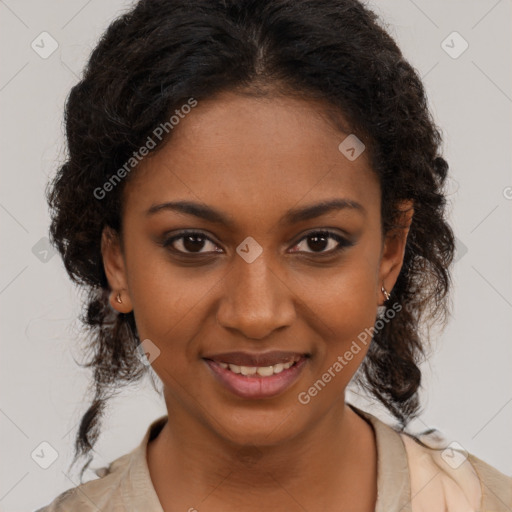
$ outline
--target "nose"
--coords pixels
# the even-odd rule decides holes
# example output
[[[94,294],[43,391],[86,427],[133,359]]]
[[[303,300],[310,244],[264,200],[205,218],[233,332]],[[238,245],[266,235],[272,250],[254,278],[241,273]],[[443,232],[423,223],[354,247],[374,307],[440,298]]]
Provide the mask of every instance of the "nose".
[[[221,326],[229,330],[237,331],[246,338],[255,339],[263,339],[267,337],[274,331],[291,325],[295,317],[295,311],[293,295],[280,272],[269,267],[264,251],[254,262],[248,263],[238,256],[234,263],[234,267],[225,278],[222,296],[217,311],[217,320]]]

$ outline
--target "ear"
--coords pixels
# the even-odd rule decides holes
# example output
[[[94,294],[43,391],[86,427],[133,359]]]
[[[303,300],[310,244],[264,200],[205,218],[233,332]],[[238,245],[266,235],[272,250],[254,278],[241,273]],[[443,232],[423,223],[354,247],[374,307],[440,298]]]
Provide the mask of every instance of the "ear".
[[[129,313],[133,309],[131,300],[129,295],[126,274],[126,268],[122,246],[119,234],[111,228],[107,226],[103,229],[101,243],[101,250],[104,268],[109,285],[112,291],[109,298],[111,306],[116,310],[122,313]],[[120,303],[116,298],[120,293]]]
[[[402,201],[398,204],[398,208],[401,212],[397,221],[398,226],[392,229],[386,236],[383,245],[379,273],[379,280],[377,294],[377,304],[380,304],[386,301],[382,299],[381,285],[383,285],[387,292],[390,293],[395,284],[403,264],[404,257],[407,238],[414,213],[413,202],[411,199],[406,201]]]

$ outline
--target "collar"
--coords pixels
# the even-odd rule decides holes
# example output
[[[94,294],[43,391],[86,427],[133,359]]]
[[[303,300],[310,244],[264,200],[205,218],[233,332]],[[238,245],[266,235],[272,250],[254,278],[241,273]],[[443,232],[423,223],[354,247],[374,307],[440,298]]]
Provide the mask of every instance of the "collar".
[[[377,453],[377,498],[375,512],[388,512],[392,510],[399,510],[403,512],[411,512],[411,494],[408,461],[405,446],[399,433],[391,427],[373,415],[361,410],[347,402],[351,409],[371,425],[375,434]]]

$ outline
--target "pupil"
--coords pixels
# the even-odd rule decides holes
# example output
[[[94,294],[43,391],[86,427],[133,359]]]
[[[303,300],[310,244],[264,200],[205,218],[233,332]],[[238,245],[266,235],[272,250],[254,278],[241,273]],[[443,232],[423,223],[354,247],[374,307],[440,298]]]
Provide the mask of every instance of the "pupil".
[[[183,238],[183,244],[186,250],[190,252],[195,252],[195,250],[201,250],[204,245],[204,238],[199,235],[195,235],[191,234],[193,235],[188,235]]]
[[[308,244],[309,248],[313,250],[318,249],[319,252],[324,251],[327,245],[327,236],[323,235],[313,235],[309,237],[309,240]]]

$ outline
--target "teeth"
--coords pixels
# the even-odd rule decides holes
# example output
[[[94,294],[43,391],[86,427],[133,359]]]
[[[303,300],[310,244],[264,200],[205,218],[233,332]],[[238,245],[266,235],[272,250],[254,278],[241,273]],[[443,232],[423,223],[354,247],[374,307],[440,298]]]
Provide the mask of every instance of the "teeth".
[[[239,372],[243,375],[247,376],[248,375],[253,375],[257,373],[257,368],[255,367],[250,367],[242,366],[240,367],[239,368]]]
[[[228,368],[233,372],[237,374],[241,374],[245,376],[249,376],[257,374],[260,376],[267,377],[281,372],[286,369],[290,368],[294,364],[294,360],[286,363],[279,363],[275,365],[271,366],[263,367],[256,367],[240,366],[232,364],[228,364],[221,362],[218,363],[224,368]]]

